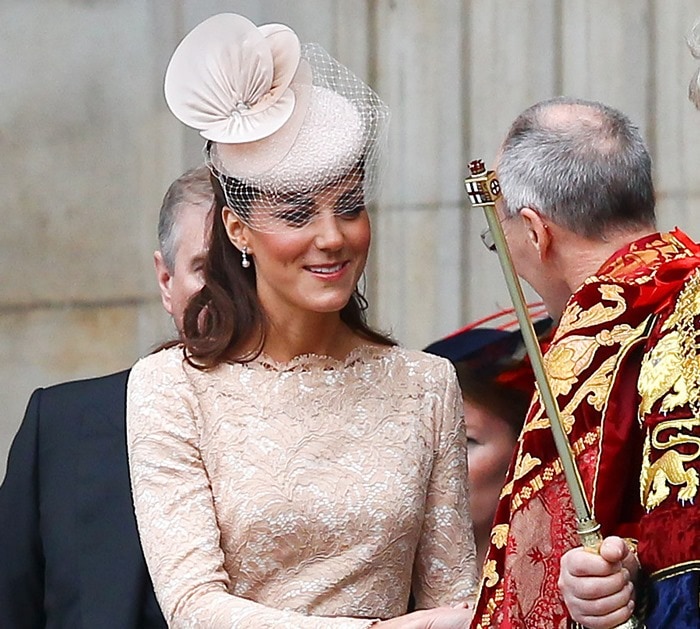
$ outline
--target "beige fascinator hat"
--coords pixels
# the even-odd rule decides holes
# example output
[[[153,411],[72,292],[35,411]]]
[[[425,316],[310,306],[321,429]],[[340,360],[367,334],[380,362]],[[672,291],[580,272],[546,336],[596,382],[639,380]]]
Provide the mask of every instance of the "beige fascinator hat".
[[[257,26],[243,16],[228,13],[213,16],[196,26],[182,41],[173,54],[166,72],[164,92],[168,106],[179,120],[198,131],[207,141],[205,152],[207,164],[222,185],[228,206],[245,222],[255,229],[266,231],[309,222],[315,213],[309,211],[310,198],[321,201],[323,192],[334,184],[354,177],[363,190],[365,204],[376,195],[389,114],[386,106],[370,88],[316,44],[300,44],[298,37],[289,27],[279,24]]]

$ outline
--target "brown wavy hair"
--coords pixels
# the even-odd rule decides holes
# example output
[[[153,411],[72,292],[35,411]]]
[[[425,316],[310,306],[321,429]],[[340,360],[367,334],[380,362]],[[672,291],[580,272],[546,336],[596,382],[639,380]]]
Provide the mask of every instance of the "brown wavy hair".
[[[194,367],[205,370],[212,369],[225,362],[248,362],[255,359],[261,352],[265,341],[268,320],[257,294],[254,258],[249,268],[243,268],[240,261],[240,253],[229,239],[221,215],[227,203],[219,180],[212,174],[211,181],[214,192],[214,213],[207,257],[204,266],[204,287],[190,299],[184,314],[182,339],[186,360]],[[367,301],[356,286],[347,304],[340,310],[340,318],[351,330],[366,340],[389,346],[397,344],[388,336],[370,327],[366,320]],[[261,192],[240,181],[227,182],[228,190],[238,189],[236,213],[245,215],[250,208],[240,207],[241,200],[255,198]]]

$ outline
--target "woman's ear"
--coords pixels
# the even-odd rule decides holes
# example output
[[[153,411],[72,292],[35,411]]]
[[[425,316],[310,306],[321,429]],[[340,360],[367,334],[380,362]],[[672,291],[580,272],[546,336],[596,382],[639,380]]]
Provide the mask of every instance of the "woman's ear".
[[[536,250],[539,260],[544,261],[551,252],[552,236],[548,225],[538,211],[528,207],[524,207],[519,211],[524,223],[528,240]]]
[[[237,215],[227,206],[224,206],[222,210],[222,219],[229,239],[234,246],[241,251],[248,246],[247,228]]]

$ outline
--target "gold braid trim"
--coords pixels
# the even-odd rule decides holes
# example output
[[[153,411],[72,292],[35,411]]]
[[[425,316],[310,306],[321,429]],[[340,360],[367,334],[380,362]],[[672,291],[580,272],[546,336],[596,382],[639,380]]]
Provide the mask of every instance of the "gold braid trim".
[[[563,472],[561,461],[558,457],[539,473],[531,478],[526,485],[512,496],[510,512],[512,514],[539,492],[544,486],[556,476]],[[595,428],[574,442],[571,446],[572,451],[576,458],[592,445],[598,442],[600,438],[600,427]]]

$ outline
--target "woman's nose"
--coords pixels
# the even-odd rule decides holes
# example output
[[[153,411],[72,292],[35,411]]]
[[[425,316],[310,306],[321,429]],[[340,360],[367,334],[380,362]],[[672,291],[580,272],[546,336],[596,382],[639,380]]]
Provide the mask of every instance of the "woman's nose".
[[[339,223],[340,219],[333,213],[328,212],[321,215],[316,221],[316,244],[321,249],[335,249],[341,247],[344,241],[343,232]]]

